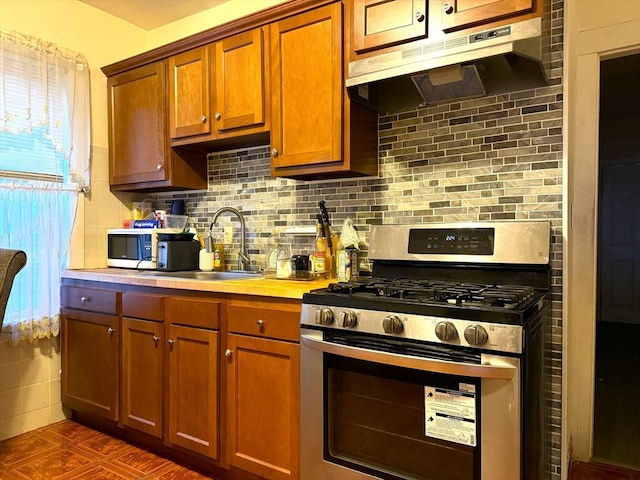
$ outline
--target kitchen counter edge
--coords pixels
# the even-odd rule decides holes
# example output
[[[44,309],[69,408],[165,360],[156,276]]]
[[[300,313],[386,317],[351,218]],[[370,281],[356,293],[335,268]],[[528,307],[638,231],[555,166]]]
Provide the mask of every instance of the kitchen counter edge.
[[[221,293],[264,296],[294,299],[301,299],[303,294],[315,289],[322,288],[335,281],[335,279],[321,279],[310,281],[283,280],[263,277],[246,279],[212,280],[207,281],[155,276],[148,272],[114,268],[97,269],[65,270],[62,275],[62,279],[69,279],[93,281],[118,284],[135,285],[151,287]]]

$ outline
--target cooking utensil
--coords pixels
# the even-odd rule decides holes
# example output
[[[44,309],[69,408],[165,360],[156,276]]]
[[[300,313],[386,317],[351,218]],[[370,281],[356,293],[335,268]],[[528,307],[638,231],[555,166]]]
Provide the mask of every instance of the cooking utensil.
[[[337,248],[338,241],[337,234],[335,237],[332,233],[331,228],[331,223],[329,219],[329,215],[326,208],[326,204],[324,200],[319,202],[319,208],[320,206],[322,220],[321,220],[327,239],[327,243],[332,256],[335,256]]]

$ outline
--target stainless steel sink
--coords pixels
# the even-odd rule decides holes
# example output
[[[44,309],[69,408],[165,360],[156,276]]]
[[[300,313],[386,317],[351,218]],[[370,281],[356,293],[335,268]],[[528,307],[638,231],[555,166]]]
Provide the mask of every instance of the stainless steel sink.
[[[249,279],[252,278],[260,278],[264,277],[261,273],[248,271],[191,271],[169,272],[150,272],[146,275],[153,276],[168,277],[173,278],[188,279],[204,281],[213,280]]]

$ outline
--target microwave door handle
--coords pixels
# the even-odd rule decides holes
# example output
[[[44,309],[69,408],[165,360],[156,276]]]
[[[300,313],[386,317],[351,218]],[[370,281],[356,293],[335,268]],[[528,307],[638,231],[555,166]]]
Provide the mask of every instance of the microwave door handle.
[[[327,342],[302,333],[300,342],[306,347],[323,352],[344,357],[368,361],[376,363],[430,372],[466,376],[479,378],[508,379],[512,378],[516,371],[516,366],[508,364],[473,364],[410,356],[366,349]],[[496,357],[491,358],[495,361]]]

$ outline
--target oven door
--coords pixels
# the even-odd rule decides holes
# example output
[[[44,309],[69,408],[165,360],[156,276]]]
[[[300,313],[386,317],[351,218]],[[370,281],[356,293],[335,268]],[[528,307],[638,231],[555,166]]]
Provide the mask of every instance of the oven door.
[[[301,339],[301,480],[361,480],[374,478],[400,480],[516,480],[521,478],[519,358],[464,353],[445,346],[434,346],[432,353],[399,342],[339,332],[328,332],[302,327]]]

